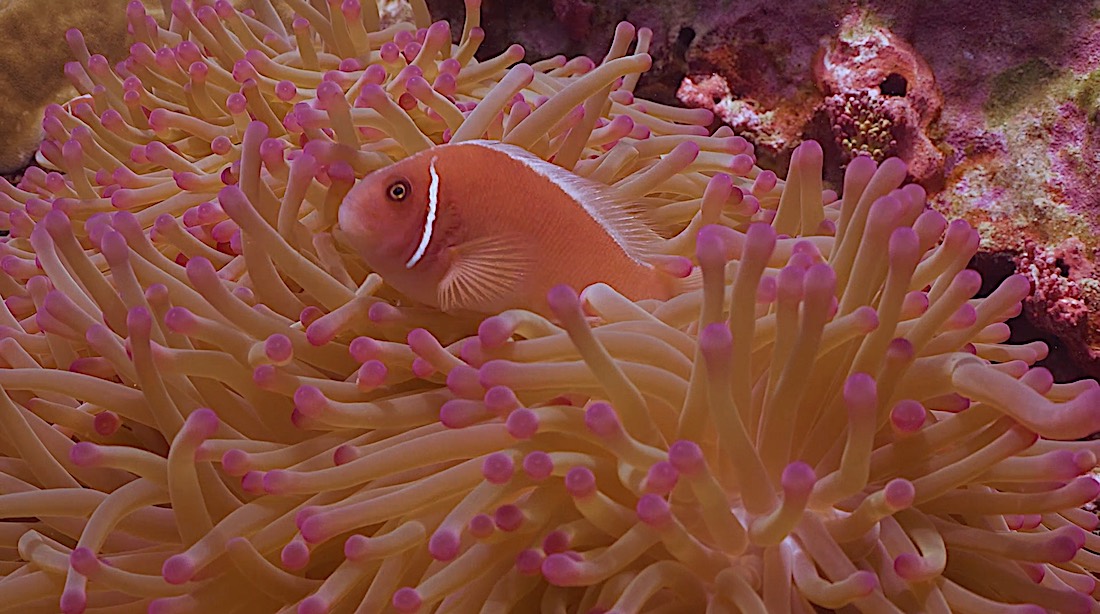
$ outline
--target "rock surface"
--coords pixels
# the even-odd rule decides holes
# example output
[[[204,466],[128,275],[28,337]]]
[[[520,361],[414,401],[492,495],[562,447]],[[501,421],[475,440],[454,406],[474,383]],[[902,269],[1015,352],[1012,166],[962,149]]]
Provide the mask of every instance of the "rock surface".
[[[981,228],[987,257],[976,263],[989,276],[1018,270],[1031,276],[1035,288],[1016,335],[1045,336],[1055,349],[1050,361],[1060,379],[1100,374],[1100,284],[1095,273],[1100,257],[1100,7],[1100,2],[1071,0],[941,2],[933,0],[791,1],[744,0],[707,3],[685,0],[634,2],[626,0],[550,0],[519,2],[484,0],[487,54],[499,53],[507,43],[517,39],[533,58],[561,53],[601,55],[617,21],[625,19],[654,30],[653,53],[658,70],[641,84],[641,94],[666,102],[672,94],[688,105],[706,107],[754,143],[762,165],[783,168],[793,147],[808,137],[823,142],[830,176],[837,179],[851,155],[900,156],[910,164],[912,177],[931,191],[935,206],[952,217],[964,217]],[[462,0],[429,1],[436,15],[450,19],[462,16]]]

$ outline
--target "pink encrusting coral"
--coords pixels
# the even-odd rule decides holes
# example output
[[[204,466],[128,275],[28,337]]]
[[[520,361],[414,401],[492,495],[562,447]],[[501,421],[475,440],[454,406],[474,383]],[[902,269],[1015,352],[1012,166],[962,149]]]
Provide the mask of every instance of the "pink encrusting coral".
[[[648,66],[648,32],[621,24],[604,61],[556,58],[525,64],[521,47],[477,62],[479,1],[471,0],[460,41],[413,1],[416,22],[379,30],[373,3],[288,1],[299,16],[287,31],[266,0],[241,13],[227,3],[174,1],[167,29],[131,4],[132,57],[114,68],[85,48],[78,31],[68,37],[77,59],[67,72],[86,97],[47,112],[42,170],[0,190],[10,234],[0,248],[0,611],[559,612],[778,612],[846,608],[870,612],[1087,612],[1097,609],[1097,517],[1079,508],[1100,494],[1093,475],[1100,443],[1072,441],[1100,430],[1100,387],[1091,381],[1057,385],[1035,362],[1047,353],[1044,344],[1008,345],[1005,320],[1018,313],[1031,285],[1019,274],[982,299],[978,274],[965,268],[979,245],[976,231],[929,210],[898,159],[853,158],[840,196],[822,187],[822,148],[810,141],[796,149],[785,181],[755,166],[751,146],[725,129],[709,135],[710,113],[635,100],[631,90]],[[483,138],[504,140],[629,196],[662,233],[661,255],[691,258],[702,271],[702,287],[667,300],[628,301],[608,285],[554,289],[547,298],[552,319],[515,309],[477,321],[414,305],[357,261],[335,224],[342,199],[358,177],[436,144]]]

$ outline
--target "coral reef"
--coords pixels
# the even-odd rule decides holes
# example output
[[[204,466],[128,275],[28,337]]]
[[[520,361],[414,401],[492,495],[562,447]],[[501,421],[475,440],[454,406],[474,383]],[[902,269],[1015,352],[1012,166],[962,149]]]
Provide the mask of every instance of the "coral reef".
[[[68,28],[79,27],[88,31],[91,43],[107,57],[117,61],[124,56],[126,47],[125,10],[126,2],[122,0],[106,0],[92,4],[79,0],[52,0],[48,2],[33,0],[14,0],[0,4],[0,88],[4,93],[4,103],[0,108],[0,173],[15,173],[30,163],[40,141],[42,111],[48,104],[64,102],[76,93],[65,79],[62,69],[70,57],[63,35]]]
[[[41,161],[16,186],[0,180],[0,221],[11,230],[0,251],[0,611],[126,612],[259,611],[454,611],[777,612],[848,608],[870,612],[1088,612],[1097,607],[1097,515],[1081,509],[1098,495],[1097,442],[1074,441],[1100,430],[1100,387],[1093,381],[1059,384],[1040,366],[1046,344],[1004,344],[1032,286],[1025,275],[1010,275],[979,299],[983,279],[966,266],[980,247],[976,230],[926,207],[926,194],[898,158],[853,157],[838,193],[823,186],[824,150],[812,140],[795,147],[784,180],[759,167],[750,144],[726,126],[712,132],[710,111],[669,107],[634,96],[654,33],[620,22],[603,60],[553,58],[527,63],[518,44],[479,61],[480,1],[468,0],[460,35],[413,1],[413,22],[385,26],[371,4],[296,0],[289,30],[266,0],[249,9],[176,0],[166,25],[149,19],[138,1],[128,5],[133,53],[114,68],[75,29],[66,35],[76,59],[65,68],[82,98],[46,108]],[[698,266],[702,286],[665,301],[629,301],[607,285],[553,288],[547,298],[553,319],[516,309],[478,320],[417,306],[364,266],[343,242],[336,212],[355,179],[438,143],[496,139],[525,149],[633,201],[663,234],[655,258]],[[1035,275],[1047,276],[1059,262],[1036,250]]]
[[[1089,277],[1097,259],[1097,219],[1096,118],[1100,25],[1094,2],[978,2],[961,13],[954,4],[909,0],[901,2],[791,2],[780,4],[751,0],[703,5],[695,2],[630,3],[614,0],[597,4],[583,25],[595,35],[576,41],[567,36],[566,12],[553,13],[548,3],[526,3],[517,11],[496,2],[486,6],[486,19],[494,25],[489,42],[499,46],[519,36],[543,53],[602,53],[598,40],[624,15],[654,30],[653,46],[667,57],[655,78],[641,81],[646,95],[670,98],[669,84],[682,83],[677,96],[687,105],[708,108],[756,145],[761,166],[781,172],[791,152],[805,137],[819,140],[825,148],[825,177],[838,182],[852,146],[867,135],[853,137],[852,122],[889,127],[890,136],[865,149],[894,153],[910,163],[912,176],[933,192],[932,204],[950,217],[963,217],[983,231],[983,252],[1024,256],[1029,241],[1049,252],[1077,239],[1085,268],[1063,276],[1071,286]],[[1027,328],[1050,339],[1074,364],[1058,378],[1100,375],[1099,330],[1092,325],[1064,329],[1059,302],[1028,310]],[[1100,311],[1100,295],[1088,284],[1078,289],[1089,313]],[[433,0],[432,5],[455,12],[457,0]],[[821,71],[830,55],[832,70]]]

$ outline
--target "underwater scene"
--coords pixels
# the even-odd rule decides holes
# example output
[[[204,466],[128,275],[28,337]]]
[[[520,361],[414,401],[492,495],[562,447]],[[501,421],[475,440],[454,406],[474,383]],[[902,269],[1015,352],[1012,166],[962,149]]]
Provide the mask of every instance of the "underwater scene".
[[[0,0],[0,613],[469,614],[1100,613],[1100,1],[758,0]]]

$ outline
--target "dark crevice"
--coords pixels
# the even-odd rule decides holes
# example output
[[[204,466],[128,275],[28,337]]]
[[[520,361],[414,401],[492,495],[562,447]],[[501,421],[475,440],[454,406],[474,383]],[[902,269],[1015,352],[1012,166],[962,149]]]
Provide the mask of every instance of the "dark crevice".
[[[907,81],[905,77],[897,73],[891,73],[882,81],[879,87],[880,91],[883,95],[889,96],[904,97],[907,92]]]

